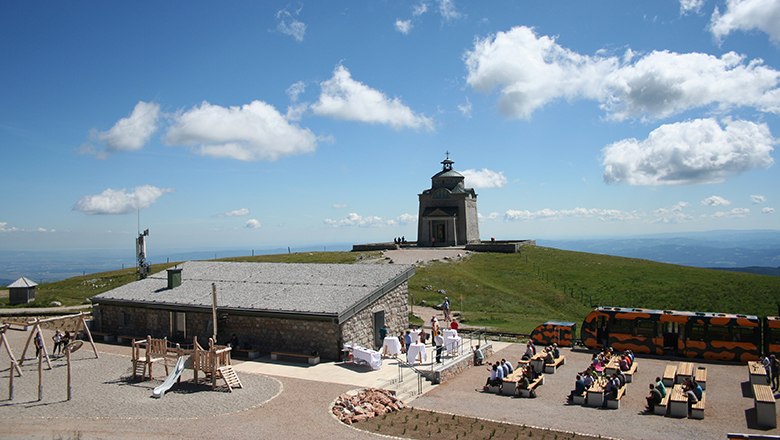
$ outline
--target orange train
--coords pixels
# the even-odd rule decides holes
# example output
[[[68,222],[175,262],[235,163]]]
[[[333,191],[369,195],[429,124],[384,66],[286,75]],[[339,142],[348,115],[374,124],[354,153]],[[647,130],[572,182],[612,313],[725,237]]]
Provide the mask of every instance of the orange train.
[[[585,317],[581,330],[581,339],[584,345],[592,349],[602,348],[606,344],[618,350],[630,349],[635,352],[659,355],[670,355],[728,361],[745,362],[758,359],[760,355],[772,353],[780,354],[780,317],[767,317],[763,319],[753,315],[747,315],[610,307],[597,307]]]

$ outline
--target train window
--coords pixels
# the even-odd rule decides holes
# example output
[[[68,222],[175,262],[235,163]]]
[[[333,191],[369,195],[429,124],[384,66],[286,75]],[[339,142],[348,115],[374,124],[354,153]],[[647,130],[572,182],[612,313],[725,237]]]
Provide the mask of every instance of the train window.
[[[780,344],[780,329],[772,328],[770,328],[768,332],[768,342],[771,344]]]
[[[705,341],[705,328],[704,324],[692,323],[690,328],[690,332],[687,338],[693,341]]]
[[[612,334],[618,333],[619,334],[632,334],[634,321],[632,320],[615,319],[610,322],[609,331]]]
[[[757,328],[751,327],[745,327],[734,326],[732,329],[732,333],[733,341],[738,342],[754,342],[757,340],[756,333]]]
[[[635,330],[637,336],[641,336],[651,338],[656,336],[655,321],[642,319],[636,321]]]
[[[731,339],[729,329],[727,326],[716,326],[710,325],[708,328],[707,336],[710,341],[716,340],[721,341],[730,341]]]

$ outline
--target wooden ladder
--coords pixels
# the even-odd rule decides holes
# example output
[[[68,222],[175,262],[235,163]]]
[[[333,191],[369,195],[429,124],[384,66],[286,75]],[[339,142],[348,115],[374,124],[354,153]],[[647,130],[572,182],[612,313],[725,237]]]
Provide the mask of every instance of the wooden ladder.
[[[138,361],[134,361],[134,364],[133,379],[136,379],[139,375],[141,378],[141,380],[144,380],[146,376],[146,362]]]
[[[243,388],[243,387],[236,373],[233,369],[231,365],[227,365],[219,368],[218,370],[221,376],[224,380],[230,392],[232,392],[233,388]]]

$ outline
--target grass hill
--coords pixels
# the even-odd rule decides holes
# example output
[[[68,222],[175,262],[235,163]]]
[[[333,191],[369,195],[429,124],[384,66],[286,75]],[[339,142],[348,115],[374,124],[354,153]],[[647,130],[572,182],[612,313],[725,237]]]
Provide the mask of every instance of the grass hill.
[[[452,302],[453,309],[462,311],[466,322],[473,325],[489,327],[499,331],[526,333],[541,322],[548,320],[568,320],[580,323],[593,305],[601,305],[771,315],[777,314],[780,300],[780,277],[721,271],[657,263],[644,260],[559,250],[541,247],[527,247],[518,254],[475,254],[462,262],[435,262],[419,268],[410,282],[410,297],[414,305],[442,303],[444,290]],[[65,305],[81,304],[89,297],[135,280],[134,268],[72,278],[39,286],[36,303],[44,306],[57,299]],[[376,258],[379,253],[316,252],[227,258],[220,261],[352,263],[365,258]],[[162,270],[176,263],[156,265],[154,271]]]

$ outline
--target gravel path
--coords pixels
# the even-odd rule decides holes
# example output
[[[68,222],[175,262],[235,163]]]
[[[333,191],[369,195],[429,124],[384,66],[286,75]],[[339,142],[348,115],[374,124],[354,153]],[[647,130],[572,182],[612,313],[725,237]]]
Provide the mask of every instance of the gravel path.
[[[583,370],[589,363],[590,355],[565,349],[566,364],[553,375],[546,375],[544,385],[539,387],[537,399],[522,399],[475,391],[484,384],[488,373],[485,368],[471,368],[452,380],[435,388],[412,403],[414,407],[528,425],[627,439],[663,438],[667,439],[724,438],[728,432],[759,433],[780,435],[780,429],[764,430],[756,427],[752,398],[742,383],[748,378],[745,365],[706,364],[708,372],[705,420],[680,419],[644,414],[645,398],[648,392],[648,384],[663,373],[667,360],[638,358],[638,371],[616,411],[568,404],[565,399],[573,387],[576,373]],[[505,358],[513,362],[520,358],[524,347],[512,343],[508,348],[498,351],[489,361]]]

